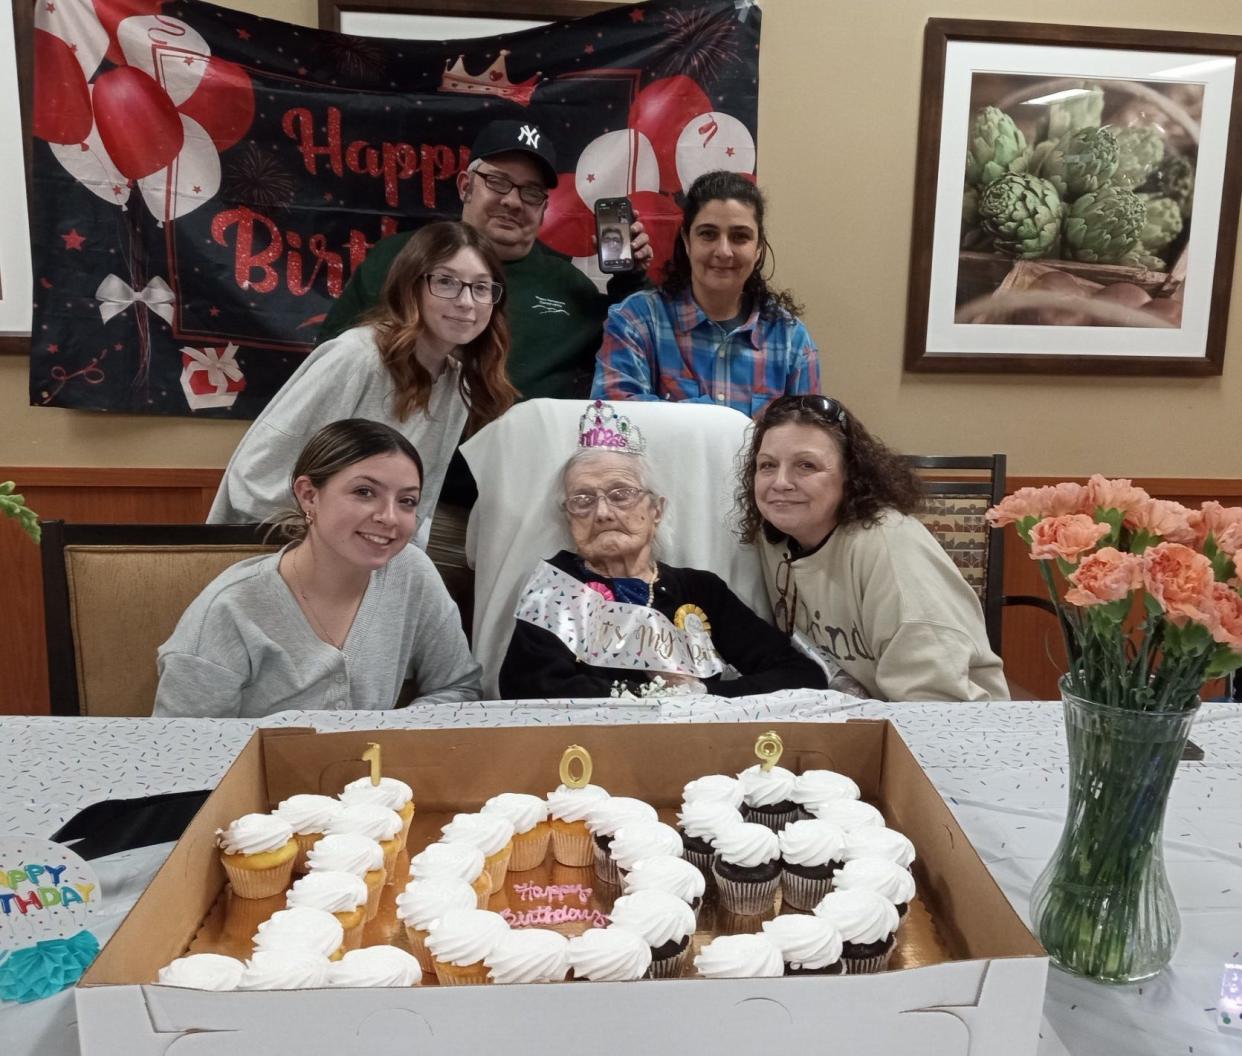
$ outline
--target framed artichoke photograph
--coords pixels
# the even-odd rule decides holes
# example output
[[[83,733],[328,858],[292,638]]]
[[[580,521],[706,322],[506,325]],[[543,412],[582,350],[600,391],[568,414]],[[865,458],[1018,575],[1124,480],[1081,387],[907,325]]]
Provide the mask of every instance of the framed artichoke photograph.
[[[1242,37],[1037,24],[931,19],[926,26],[904,366],[910,371],[1162,375],[1221,374],[1242,186]]]

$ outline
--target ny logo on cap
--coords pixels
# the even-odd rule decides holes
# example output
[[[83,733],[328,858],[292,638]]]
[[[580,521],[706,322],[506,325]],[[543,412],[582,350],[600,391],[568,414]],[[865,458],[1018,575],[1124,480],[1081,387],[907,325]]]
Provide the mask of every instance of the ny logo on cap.
[[[540,134],[537,127],[528,125],[524,125],[520,128],[519,135],[519,141],[529,144],[533,148],[538,149],[538,145]]]

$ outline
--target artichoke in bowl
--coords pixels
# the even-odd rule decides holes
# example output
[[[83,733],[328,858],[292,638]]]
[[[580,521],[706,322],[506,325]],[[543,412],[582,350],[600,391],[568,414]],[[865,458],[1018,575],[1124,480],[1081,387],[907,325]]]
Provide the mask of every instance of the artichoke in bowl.
[[[1122,262],[1137,246],[1146,216],[1146,205],[1138,195],[1131,191],[1106,185],[1096,191],[1085,194],[1068,206],[1064,222],[1064,249],[1068,258],[1084,262],[1113,264]]]
[[[1098,189],[1108,183],[1118,166],[1119,154],[1117,140],[1109,125],[1098,128],[1081,129],[1060,140],[1044,157],[1038,175],[1052,182],[1063,199],[1068,202]]]
[[[980,195],[978,206],[981,228],[992,238],[995,249],[1009,256],[1031,259],[1056,256],[1064,207],[1054,185],[1047,180],[1024,173],[1008,173],[989,184]]]
[[[992,105],[978,111],[972,121],[968,137],[968,146],[965,169],[966,183],[982,189],[1006,173],[1025,171],[1029,151],[1024,134],[1006,113]]]
[[[1131,191],[1144,183],[1159,166],[1164,156],[1164,140],[1160,130],[1150,126],[1137,126],[1117,130],[1115,134],[1118,150],[1118,163],[1110,181],[1114,185]]]
[[[1184,224],[1180,208],[1172,198],[1152,195],[1144,196],[1146,205],[1146,219],[1140,234],[1141,246],[1152,253],[1158,253],[1175,240],[1182,232]]]

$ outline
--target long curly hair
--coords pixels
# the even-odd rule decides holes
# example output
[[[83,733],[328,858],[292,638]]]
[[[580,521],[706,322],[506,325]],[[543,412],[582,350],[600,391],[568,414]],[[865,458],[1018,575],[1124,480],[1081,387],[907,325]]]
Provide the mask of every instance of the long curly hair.
[[[754,213],[760,249],[755,268],[745,281],[743,295],[747,304],[758,305],[760,314],[765,319],[775,318],[783,312],[796,317],[802,313],[803,308],[789,291],[775,289],[768,284],[775,261],[775,254],[766,236],[765,223],[766,199],[756,184],[736,173],[719,170],[703,174],[694,181],[686,193],[680,237],[674,240],[673,254],[665,269],[665,276],[660,288],[667,296],[678,297],[691,287],[691,265],[684,241],[689,238],[695,217],[708,202],[734,200],[750,207]]]
[[[478,252],[494,282],[504,283],[503,267],[489,238],[462,222],[446,221],[425,225],[408,240],[393,261],[378,302],[360,321],[374,326],[379,353],[395,385],[393,413],[401,422],[427,407],[434,379],[415,356],[415,346],[424,329],[419,305],[421,297],[430,296],[422,279],[465,247]],[[511,408],[518,394],[506,375],[510,336],[504,297],[491,307],[491,317],[481,333],[461,350],[460,392],[469,409],[467,431],[470,435]]]
[[[804,424],[820,428],[830,436],[843,457],[844,473],[843,493],[837,516],[837,527],[858,523],[866,527],[873,527],[887,508],[905,514],[912,513],[919,505],[923,496],[922,483],[901,456],[871,434],[851,412],[837,401],[842,414],[839,421],[832,420],[822,407],[824,398],[816,396],[784,396],[771,402],[753,425],[749,442],[740,455],[739,477],[735,497],[739,536],[747,543],[754,543],[762,532],[769,542],[779,542],[784,535],[762,517],[755,498],[755,484],[757,460],[765,435],[770,429],[787,424]]]

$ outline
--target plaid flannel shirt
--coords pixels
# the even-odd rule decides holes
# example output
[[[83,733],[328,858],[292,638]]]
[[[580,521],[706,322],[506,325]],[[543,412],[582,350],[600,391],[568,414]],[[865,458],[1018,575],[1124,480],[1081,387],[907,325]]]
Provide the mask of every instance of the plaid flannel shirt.
[[[818,351],[802,321],[781,311],[775,318],[761,318],[756,307],[745,322],[729,332],[708,318],[688,290],[672,299],[655,289],[637,292],[609,309],[601,348],[597,356],[592,396],[612,400],[666,400],[730,406],[752,417],[777,396],[820,392]]]

